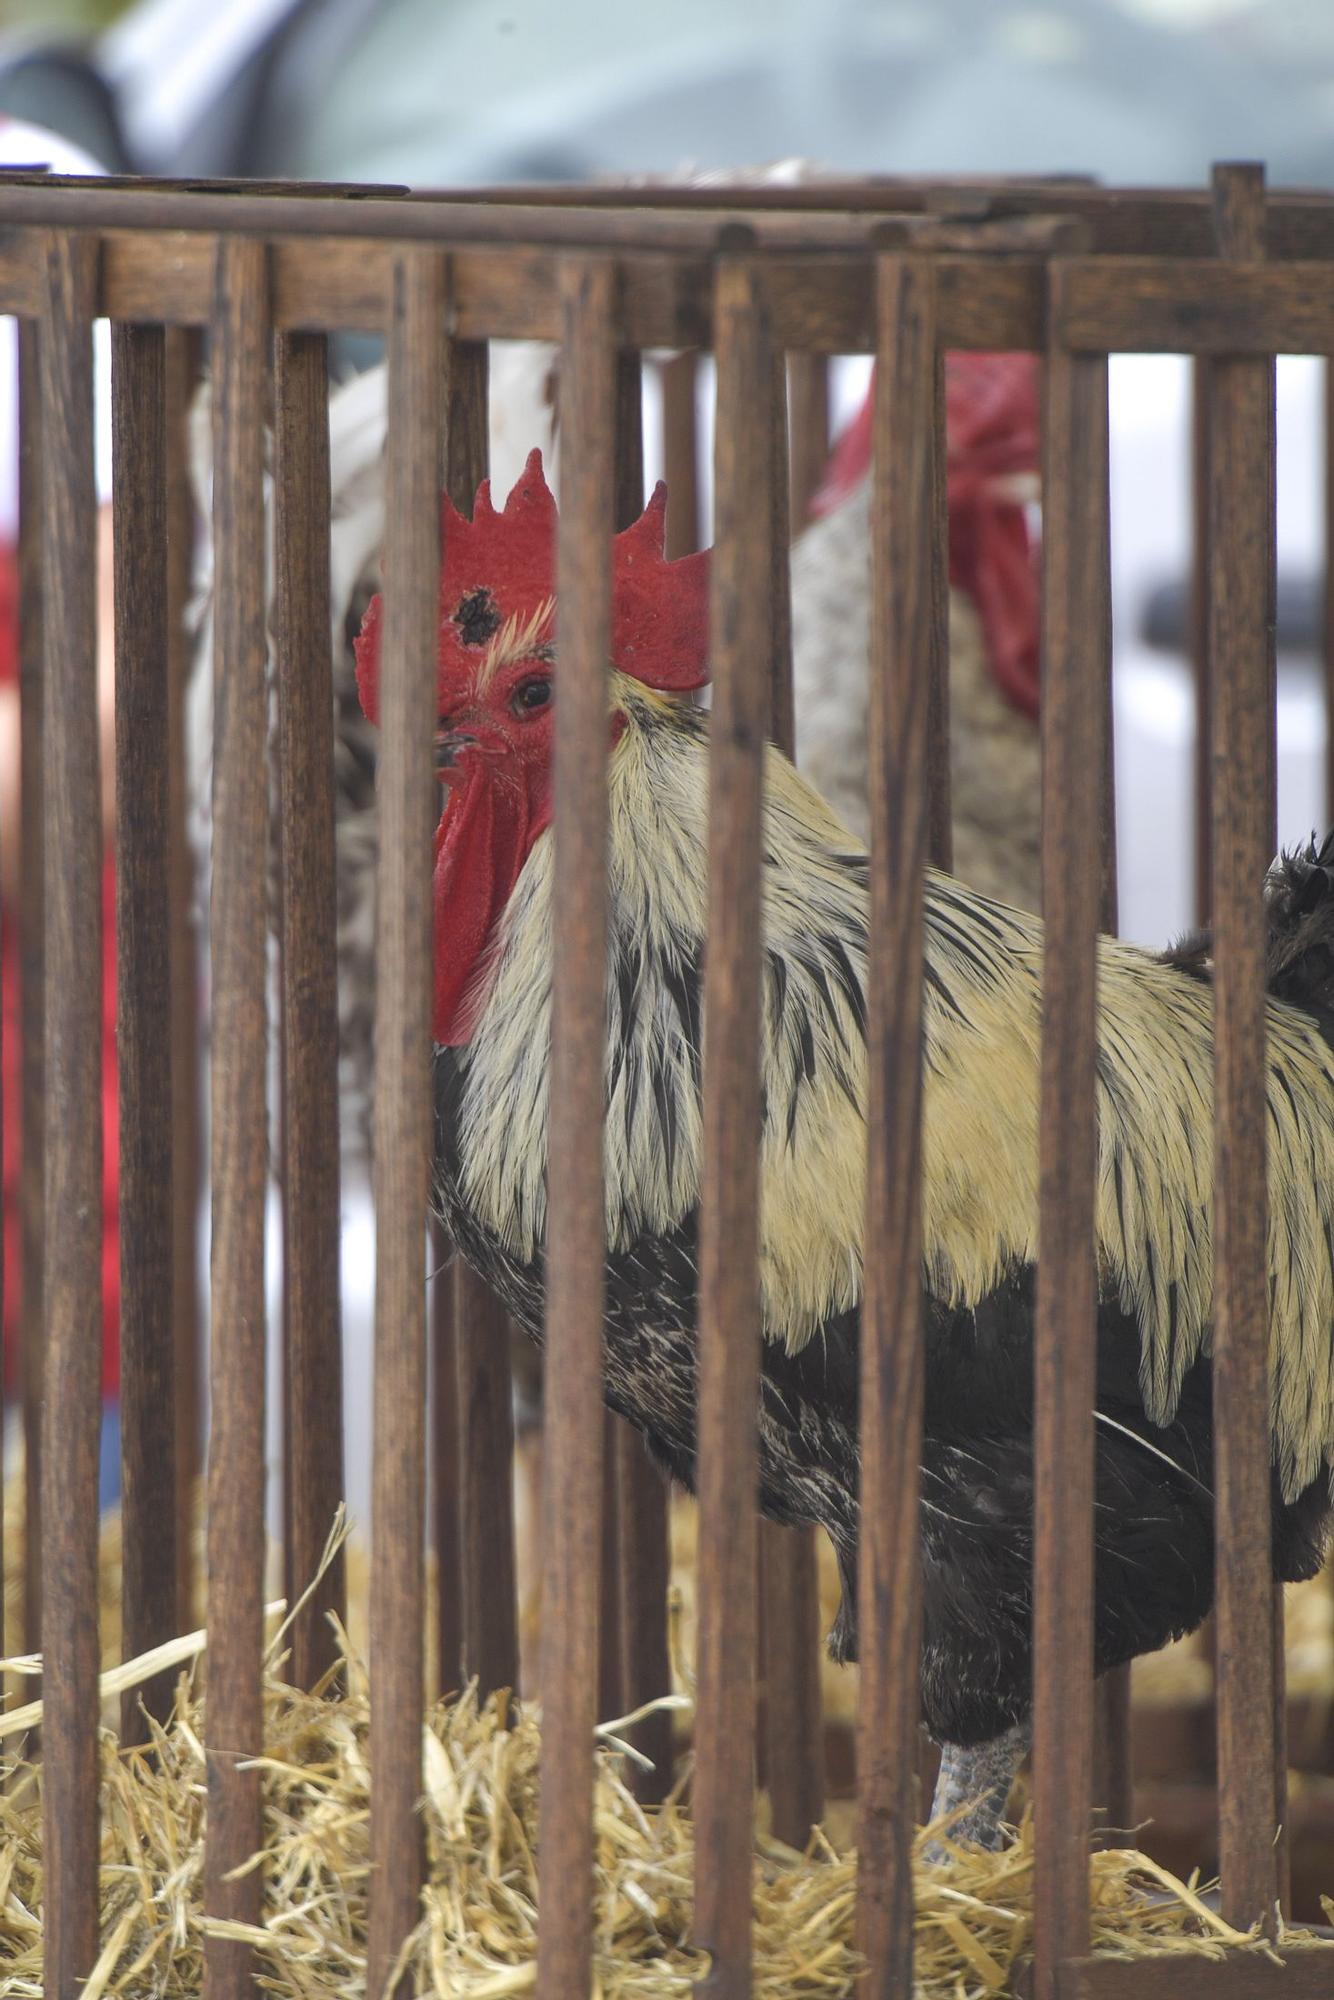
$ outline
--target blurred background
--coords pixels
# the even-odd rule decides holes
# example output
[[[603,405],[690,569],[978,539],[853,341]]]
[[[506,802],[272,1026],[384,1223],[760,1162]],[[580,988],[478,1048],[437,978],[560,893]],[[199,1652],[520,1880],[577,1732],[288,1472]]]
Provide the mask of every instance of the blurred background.
[[[138,0],[9,0],[0,6],[0,111],[59,132],[111,171],[392,181],[420,186],[725,170],[791,160],[849,173],[961,174],[1083,172],[1117,183],[1202,183],[1214,158],[1262,158],[1274,185],[1328,185],[1334,175],[1334,7],[1321,0],[678,0],[671,8],[629,8],[613,0],[281,0]],[[1192,837],[1184,783],[1192,709],[1185,654],[1189,375],[1181,360],[1123,357],[1112,365],[1114,557],[1123,930],[1152,944],[1191,921]],[[1324,471],[1317,363],[1279,362],[1279,448],[1281,828],[1286,839],[1308,832],[1323,816],[1323,711],[1317,695],[1319,501]],[[865,363],[834,369],[834,428],[862,398]],[[343,349],[344,368],[374,358],[365,345]]]
[[[1272,186],[1334,186],[1334,0],[681,0],[653,9],[608,0],[366,0],[0,0],[0,164],[45,162],[58,170],[386,182],[426,187],[771,169],[890,175],[1088,174],[1114,184],[1205,185],[1214,159],[1263,159]],[[1193,687],[1188,624],[1191,491],[1191,373],[1184,359],[1122,355],[1111,362],[1113,596],[1121,930],[1156,947],[1194,921]],[[1322,648],[1326,482],[1323,362],[1295,357],[1278,362],[1279,834],[1289,843],[1328,823]],[[368,1525],[374,1232],[366,1162],[344,1108],[343,1315],[348,1496],[355,1521]],[[114,964],[107,1019],[108,1141],[104,1498],[117,1490]],[[1320,1744],[1334,1740],[1334,1595],[1305,1599],[1311,1637],[1304,1669],[1290,1639],[1290,1683],[1318,1687]],[[0,347],[0,598],[14,531],[13,349]],[[835,438],[864,401],[869,361],[848,355],[831,369],[830,419]],[[1136,1680],[1142,1701],[1158,1671],[1168,1705],[1209,1677],[1205,1659],[1176,1652]],[[270,1521],[280,1533],[281,1342],[270,1339]],[[517,465],[551,415],[528,385],[495,468]],[[661,373],[646,368],[646,472],[662,471]],[[274,1189],[268,1238],[272,1329],[282,1326],[280,1206]],[[363,443],[348,407],[349,437],[378,463],[383,390],[365,399]],[[701,367],[699,417],[707,535],[711,380]],[[335,358],[344,377],[378,361],[374,342],[343,342]],[[1141,1719],[1141,1779],[1176,1773],[1172,1744],[1154,1767],[1151,1731]],[[200,1327],[207,1325],[208,1187],[200,1208]],[[17,1210],[17,1153],[5,1124],[6,1227]],[[17,1105],[16,1039],[6,1011],[6,1120]],[[521,1567],[534,1501],[521,1472],[516,1488]],[[16,1345],[17,1291],[9,1263],[7,1347]],[[99,485],[108,499],[104,373]],[[15,778],[0,738],[0,805]],[[12,633],[14,606],[0,602],[0,640]],[[15,960],[10,879],[6,974]],[[847,1675],[826,1703],[849,1705]]]
[[[43,128],[109,173],[308,178],[455,186],[753,168],[787,162],[848,174],[1080,173],[1123,184],[1203,185],[1216,158],[1263,159],[1273,186],[1334,184],[1334,0],[680,0],[651,10],[608,0],[156,0],[0,0],[0,164],[8,119]],[[1194,696],[1188,649],[1191,383],[1185,361],[1126,355],[1111,364],[1113,567],[1121,930],[1156,946],[1194,920],[1194,831],[1190,797]],[[1322,363],[1298,358],[1278,363],[1280,836],[1290,842],[1327,823],[1321,646],[1325,456]],[[373,1231],[364,1171],[345,1173],[344,1293],[349,1491],[354,1514],[366,1522]],[[869,363],[846,356],[832,370],[831,420],[835,435],[863,401]],[[648,475],[662,468],[659,377],[646,370]],[[0,356],[0,500],[12,479],[6,368]],[[108,1495],[115,1488],[114,1365],[109,1365]],[[344,374],[376,360],[371,343],[341,349]],[[708,442],[708,370],[700,371],[702,442]],[[276,1352],[271,1399],[275,1462],[280,1384]],[[278,1257],[270,1255],[275,1327],[280,1321]],[[0,542],[13,528],[0,505]]]
[[[690,0],[651,10],[600,0],[288,0],[137,0],[0,0],[0,117],[41,127],[75,150],[51,164],[172,175],[295,177],[447,185],[749,169],[785,162],[853,174],[1086,173],[1119,183],[1203,184],[1214,158],[1263,158],[1272,185],[1329,184],[1334,177],[1334,7],[1326,0]],[[1126,935],[1157,945],[1193,921],[1194,832],[1189,795],[1195,704],[1187,649],[1190,377],[1181,358],[1121,356],[1112,361],[1113,562],[1121,924]],[[1280,823],[1286,841],[1326,820],[1320,646],[1324,457],[1320,362],[1279,361]],[[345,1273],[351,1422],[365,1420],[372,1232],[367,1201],[350,1175]],[[831,423],[835,436],[864,398],[869,362],[847,356],[832,368]],[[661,471],[659,376],[646,370],[648,476]],[[341,347],[343,374],[376,360],[373,342]],[[711,383],[700,373],[706,489]],[[12,486],[12,455],[0,440],[0,502]],[[12,533],[12,501],[0,507],[0,537]],[[13,419],[0,381],[0,429]],[[365,1463],[350,1438],[349,1467]]]

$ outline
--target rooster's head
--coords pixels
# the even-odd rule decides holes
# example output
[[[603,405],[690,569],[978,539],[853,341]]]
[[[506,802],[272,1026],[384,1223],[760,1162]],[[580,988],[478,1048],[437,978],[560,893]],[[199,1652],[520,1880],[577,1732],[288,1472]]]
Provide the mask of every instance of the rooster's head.
[[[556,573],[557,508],[535,449],[501,512],[492,505],[488,481],[480,487],[471,521],[443,497],[436,764],[446,794],[435,840],[434,889],[435,934],[433,1032],[438,1044],[466,1043],[474,1023],[475,973],[534,844],[552,820],[553,703],[558,680]],[[672,696],[698,688],[707,681],[707,553],[667,562],[664,557],[666,488],[660,482],[641,517],[612,541],[611,736],[614,742],[628,720],[615,691],[628,680]],[[383,604],[378,594],[367,609],[356,651],[359,694],[367,719],[377,722]]]

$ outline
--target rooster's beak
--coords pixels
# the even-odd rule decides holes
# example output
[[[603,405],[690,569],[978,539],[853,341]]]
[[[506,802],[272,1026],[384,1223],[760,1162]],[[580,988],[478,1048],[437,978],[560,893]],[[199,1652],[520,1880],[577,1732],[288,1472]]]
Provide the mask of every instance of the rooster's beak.
[[[446,784],[457,767],[458,759],[464,749],[476,742],[475,736],[467,730],[454,730],[438,733],[435,739],[434,760],[437,777]]]

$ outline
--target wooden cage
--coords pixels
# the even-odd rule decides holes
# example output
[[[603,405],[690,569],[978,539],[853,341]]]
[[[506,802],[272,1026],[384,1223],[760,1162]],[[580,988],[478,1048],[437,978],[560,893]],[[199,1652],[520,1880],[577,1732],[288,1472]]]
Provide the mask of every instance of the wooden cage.
[[[1078,182],[497,192],[0,181],[0,311],[21,316],[26,1401],[30,1519],[42,1522],[27,1641],[43,1650],[47,1993],[73,2000],[98,1953],[97,1331],[99,1321],[99,1021],[89,942],[100,935],[90,323],[113,321],[126,1650],[144,1650],[181,1628],[197,1465],[192,1206],[199,1182],[190,1085],[196,1030],[182,915],[181,614],[190,563],[183,452],[193,336],[211,341],[217,720],[210,1021],[213,1328],[206,1545],[210,1706],[207,1895],[213,1912],[253,1921],[259,1880],[234,1873],[260,1843],[269,697],[265,629],[265,425],[273,434],[282,948],[287,1550],[289,1579],[314,1571],[342,1487],[332,807],[329,766],[327,335],[362,330],[388,341],[388,496],[377,1079],[370,1990],[379,1990],[414,1919],[421,1867],[425,1468],[433,1453],[441,1588],[437,1655],[489,1689],[514,1685],[509,1363],[498,1308],[465,1273],[422,1282],[430,1152],[429,821],[440,483],[463,509],[486,471],[487,341],[541,337],[562,344],[561,609],[538,1993],[559,2000],[590,1987],[591,1770],[599,1684],[625,1711],[666,1687],[666,1511],[662,1490],[603,1419],[601,1320],[606,544],[642,506],[640,357],[644,349],[712,351],[717,371],[710,947],[702,1237],[696,1938],[712,1955],[712,2000],[750,1992],[750,1882],[757,1671],[776,1825],[801,1832],[821,1810],[814,1554],[805,1535],[740,1531],[753,1518],[754,1439],[735,1411],[754,1400],[760,760],[792,733],[786,607],[790,459],[806,493],[823,452],[820,356],[872,352],[876,358],[868,1254],[862,1359],[863,1634],[858,1758],[862,1991],[909,1996],[917,1716],[922,864],[949,861],[942,358],[946,348],[1029,349],[1045,357],[1043,857],[1048,942],[1044,993],[1038,1298],[1035,1993],[1310,1994],[1330,1989],[1324,1955],[1199,1967],[1090,1958],[1086,1827],[1094,1792],[1091,1659],[1095,933],[1113,928],[1107,355],[1152,349],[1197,357],[1203,417],[1198,654],[1212,735],[1199,761],[1217,934],[1218,1767],[1223,1909],[1242,1924],[1265,1917],[1284,1893],[1281,1627],[1269,1581],[1262,932],[1258,887],[1274,847],[1274,356],[1334,352],[1334,196],[1267,194],[1257,170],[1220,168],[1211,193],[1120,192]],[[1123,1677],[1100,1693],[1103,1804],[1132,1825]],[[306,1686],[333,1662],[325,1612],[343,1602],[336,1564],[293,1630],[293,1673]],[[250,1990],[246,1944],[215,1939],[207,1965],[214,2000]],[[757,1670],[757,1571],[765,1573],[764,1664]],[[1102,797],[1102,841],[1088,839],[1087,798]],[[663,1763],[663,1717],[639,1738]]]

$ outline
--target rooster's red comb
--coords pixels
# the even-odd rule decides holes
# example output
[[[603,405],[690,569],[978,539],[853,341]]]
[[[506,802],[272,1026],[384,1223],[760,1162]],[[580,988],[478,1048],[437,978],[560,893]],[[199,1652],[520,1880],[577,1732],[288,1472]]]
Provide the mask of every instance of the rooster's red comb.
[[[442,695],[460,680],[469,683],[491,639],[511,620],[528,625],[556,595],[557,505],[544,477],[540,450],[533,449],[501,512],[493,506],[489,480],[480,485],[471,522],[443,494],[441,502],[442,564],[440,595],[439,673]],[[664,554],[666,487],[660,481],[640,518],[613,539],[611,665],[650,687],[676,693],[696,689],[707,682],[708,551],[668,562]],[[378,677],[383,609],[378,594],[369,605],[355,647],[360,701],[369,720],[378,721]]]

